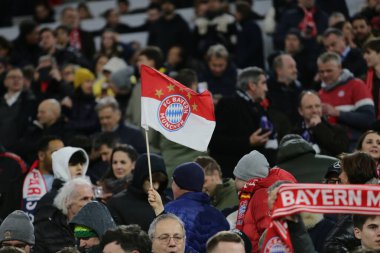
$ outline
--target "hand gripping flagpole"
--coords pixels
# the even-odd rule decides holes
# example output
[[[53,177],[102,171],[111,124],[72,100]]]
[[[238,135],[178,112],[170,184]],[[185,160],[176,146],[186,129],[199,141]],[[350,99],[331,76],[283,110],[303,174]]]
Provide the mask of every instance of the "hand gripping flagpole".
[[[148,165],[149,175],[150,187],[153,188],[152,175],[151,165],[150,156],[150,151],[148,137],[148,131],[149,130],[145,129],[146,145],[147,149]]]

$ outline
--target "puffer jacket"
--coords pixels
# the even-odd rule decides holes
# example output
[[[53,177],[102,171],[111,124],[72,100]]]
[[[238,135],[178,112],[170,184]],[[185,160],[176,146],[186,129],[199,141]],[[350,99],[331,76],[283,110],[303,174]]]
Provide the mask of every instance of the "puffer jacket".
[[[210,199],[208,195],[202,192],[186,192],[175,200],[165,205],[165,211],[168,213],[172,213],[181,218],[185,225],[186,235],[186,244],[200,253],[206,253],[206,243],[209,238],[220,231],[229,229],[229,225],[226,219],[220,211],[210,205]]]
[[[252,249],[251,253],[255,253],[259,252],[258,244],[260,237],[263,233],[270,223],[270,212],[268,206],[268,195],[267,191],[270,186],[274,183],[280,180],[286,180],[292,182],[297,182],[295,178],[288,172],[282,169],[278,168],[272,168],[267,177],[261,179],[255,180],[255,185],[252,190],[252,196],[250,200],[245,214],[243,220],[243,225],[242,230],[249,238],[252,244]]]

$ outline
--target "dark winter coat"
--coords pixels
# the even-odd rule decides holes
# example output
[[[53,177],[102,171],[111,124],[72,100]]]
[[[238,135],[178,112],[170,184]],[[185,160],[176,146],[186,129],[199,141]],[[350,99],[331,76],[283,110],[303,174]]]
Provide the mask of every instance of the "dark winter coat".
[[[149,178],[147,163],[147,155],[145,154],[136,161],[136,163],[133,178],[130,185],[128,185],[128,189],[124,190],[110,198],[107,204],[111,214],[117,224],[119,225],[138,224],[143,230],[148,231],[150,224],[156,216],[148,201],[148,195],[143,189],[143,182]],[[160,172],[166,176],[167,176],[165,166],[163,160],[159,156],[151,154],[152,174],[156,172]],[[163,197],[163,192],[167,186],[167,181],[162,183],[161,183],[158,191]],[[166,202],[164,197],[163,200]]]
[[[35,242],[34,253],[49,253],[56,252],[60,250],[64,247],[75,247],[75,240],[74,235],[72,230],[69,226],[67,222],[67,217],[58,209],[52,205],[48,205],[41,208],[40,212],[36,213],[34,222],[35,234]]]
[[[347,253],[351,250],[361,245],[360,240],[355,237],[354,232],[354,227],[352,217],[352,215],[343,215],[339,220],[336,225],[336,227],[332,230],[327,239],[324,248],[324,253]]]
[[[273,161],[271,155],[273,155],[270,149],[265,149],[264,146],[252,146],[249,141],[250,135],[261,127],[261,121],[262,117],[267,115],[265,109],[257,102],[252,101],[245,93],[239,89],[234,97],[225,97],[220,100],[215,109],[216,126],[210,145],[210,155],[221,165],[224,177],[231,177],[233,176],[232,172],[239,160],[245,155],[255,149],[264,154],[269,162]],[[271,136],[275,134],[274,130]]]
[[[334,163],[337,159],[333,157],[321,155],[316,155],[315,151],[311,145],[302,139],[293,139],[282,144],[279,148],[277,155],[277,166],[289,172],[296,178],[298,182],[303,183],[317,183],[321,182],[324,177],[326,171],[329,166]]]
[[[301,122],[294,131],[294,133],[301,135],[306,141],[313,145],[316,143],[321,151],[320,154],[324,155],[335,156],[339,155],[344,152],[348,152],[349,144],[349,139],[347,134],[345,130],[341,127],[337,125],[332,125],[322,118],[322,122],[313,127],[307,128],[305,122]]]
[[[186,237],[186,241],[189,246],[199,252],[202,253],[206,252],[206,242],[211,236],[220,231],[229,229],[229,225],[226,219],[220,211],[210,205],[210,199],[208,195],[202,192],[186,192],[175,200],[165,205],[165,211],[177,215],[185,223]]]

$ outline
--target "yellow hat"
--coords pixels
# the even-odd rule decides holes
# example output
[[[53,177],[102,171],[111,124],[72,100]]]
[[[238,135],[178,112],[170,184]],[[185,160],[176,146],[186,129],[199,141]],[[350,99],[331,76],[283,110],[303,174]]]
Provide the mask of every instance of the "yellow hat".
[[[75,89],[79,87],[84,81],[89,80],[93,81],[95,78],[94,74],[89,70],[85,68],[79,68],[75,71],[74,80],[74,87]]]

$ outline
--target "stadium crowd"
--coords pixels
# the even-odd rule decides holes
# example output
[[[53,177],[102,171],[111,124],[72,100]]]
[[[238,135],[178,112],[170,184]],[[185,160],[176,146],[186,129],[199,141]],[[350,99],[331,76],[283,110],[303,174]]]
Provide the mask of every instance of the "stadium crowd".
[[[211,253],[234,252],[238,253],[281,252],[267,250],[265,243],[278,188],[281,184],[308,183],[330,185],[379,185],[380,171],[380,0],[367,0],[359,13],[350,13],[345,0],[274,0],[268,13],[256,13],[253,0],[228,1],[224,0],[151,0],[145,8],[131,9],[129,0],[116,0],[113,8],[103,11],[104,27],[97,27],[90,31],[83,29],[82,21],[94,18],[87,2],[66,4],[64,0],[37,0],[17,10],[31,16],[18,24],[19,34],[13,41],[0,35],[0,252],[49,253],[61,252],[146,253],[190,252]],[[195,92],[211,91],[216,124],[207,152],[202,152],[173,142],[151,128],[146,139],[145,131],[141,126],[141,83],[140,68],[143,64],[171,77]],[[380,252],[380,210],[378,215],[301,213],[286,217],[294,253]],[[12,2],[6,0],[0,11],[0,27],[12,26]],[[123,22],[120,16],[131,15],[144,12],[147,20],[137,27]],[[124,42],[120,35],[147,32],[146,47],[137,41]],[[190,22],[177,13],[182,8],[193,8],[194,16]],[[273,50],[266,55],[263,33],[272,38]],[[95,38],[100,38],[100,46],[95,46]],[[148,160],[151,164],[151,176],[148,169]]]

